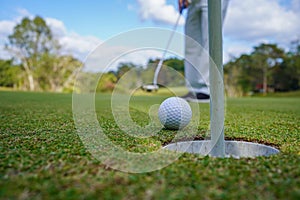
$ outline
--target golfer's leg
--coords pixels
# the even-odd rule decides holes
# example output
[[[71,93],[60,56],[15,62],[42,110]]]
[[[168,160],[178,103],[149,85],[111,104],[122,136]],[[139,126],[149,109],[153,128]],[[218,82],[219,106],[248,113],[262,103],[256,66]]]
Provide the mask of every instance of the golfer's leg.
[[[185,34],[189,37],[193,39],[186,38],[185,45],[185,76],[187,80],[187,86],[191,92],[209,94],[209,90],[207,86],[209,82],[209,63],[208,50],[207,52],[208,46],[208,24],[207,7],[200,7],[195,4],[190,4],[188,11],[188,15],[186,21],[185,30]],[[203,48],[199,48],[199,44],[201,47]],[[191,64],[193,62],[194,66]]]

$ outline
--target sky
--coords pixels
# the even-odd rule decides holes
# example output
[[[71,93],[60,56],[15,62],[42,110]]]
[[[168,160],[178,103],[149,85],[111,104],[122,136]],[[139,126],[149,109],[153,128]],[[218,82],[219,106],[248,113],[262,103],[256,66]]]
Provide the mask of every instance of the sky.
[[[43,17],[51,28],[55,37],[61,44],[64,52],[73,54],[74,56],[83,61],[87,58],[96,47],[126,32],[141,28],[146,28],[150,27],[167,29],[172,30],[178,14],[177,9],[177,0],[111,0],[107,1],[85,0],[74,0],[70,1],[48,0],[39,1],[33,0],[0,0],[0,59],[6,59],[10,58],[9,53],[4,50],[4,46],[8,41],[8,35],[12,34],[14,26],[20,22],[22,18],[27,17],[32,18],[37,15]],[[230,0],[226,18],[224,24],[223,32],[224,50],[224,63],[228,61],[233,57],[237,57],[244,53],[250,53],[254,47],[262,43],[277,43],[281,48],[288,49],[291,41],[300,39],[300,0]],[[139,54],[130,55],[127,59],[138,64],[142,62],[148,62],[147,57],[159,57],[162,52],[148,51],[143,55]],[[186,14],[185,10],[176,29],[179,33],[183,33]],[[172,43],[184,42],[179,40]],[[144,37],[152,37],[146,34]]]

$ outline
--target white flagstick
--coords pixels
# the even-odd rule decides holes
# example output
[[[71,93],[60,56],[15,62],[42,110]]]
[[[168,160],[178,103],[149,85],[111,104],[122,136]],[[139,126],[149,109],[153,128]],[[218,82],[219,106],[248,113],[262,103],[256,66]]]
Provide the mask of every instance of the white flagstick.
[[[222,45],[222,14],[221,9],[222,5],[221,0],[209,0],[208,3],[209,44],[210,66],[210,71],[209,69],[210,77],[210,96],[211,100],[210,107],[211,119],[210,123],[211,135],[211,150],[210,155],[216,157],[225,157],[224,127],[224,95],[223,72],[223,63],[222,52],[223,54]]]

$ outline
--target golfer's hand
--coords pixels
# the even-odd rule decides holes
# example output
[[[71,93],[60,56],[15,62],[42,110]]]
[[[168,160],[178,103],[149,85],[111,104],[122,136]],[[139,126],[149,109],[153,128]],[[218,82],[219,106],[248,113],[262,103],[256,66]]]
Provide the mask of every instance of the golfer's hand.
[[[178,3],[179,13],[180,11],[181,10],[188,7],[189,5],[189,1],[187,0],[178,0]]]

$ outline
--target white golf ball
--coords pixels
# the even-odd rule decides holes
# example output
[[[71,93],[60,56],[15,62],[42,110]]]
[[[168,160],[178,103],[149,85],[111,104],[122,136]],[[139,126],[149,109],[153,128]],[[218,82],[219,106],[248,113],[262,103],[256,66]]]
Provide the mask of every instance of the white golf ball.
[[[165,128],[173,130],[178,130],[183,128],[188,125],[191,119],[192,115],[192,111],[190,106],[187,101],[181,98],[177,97],[172,97],[163,101],[159,108],[158,115],[161,123]]]

